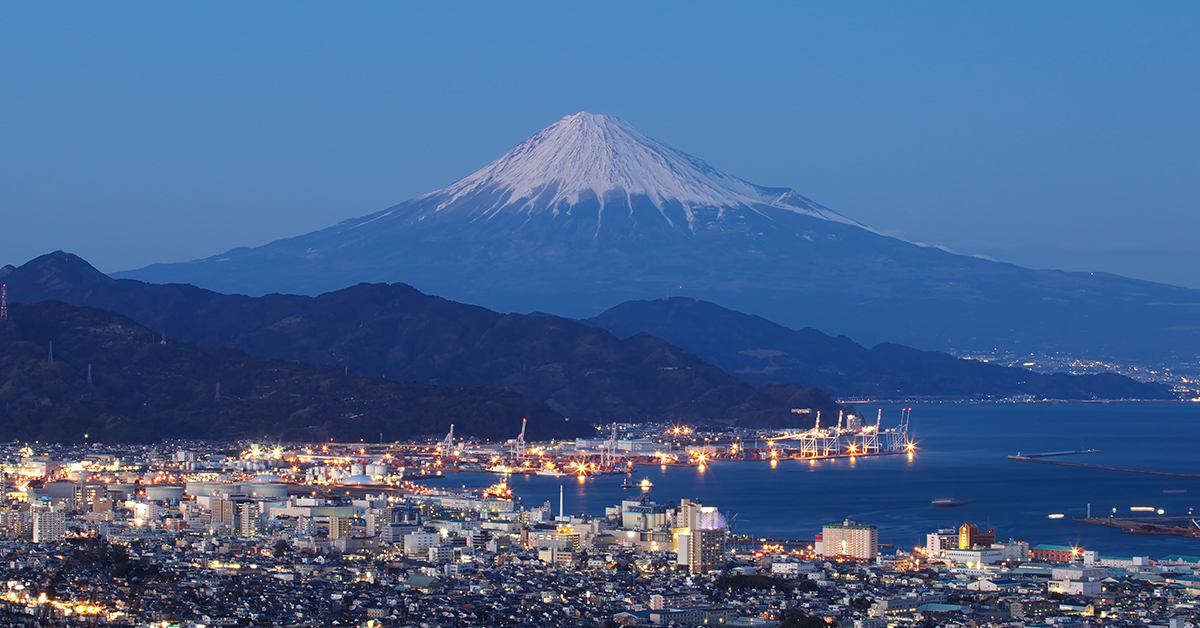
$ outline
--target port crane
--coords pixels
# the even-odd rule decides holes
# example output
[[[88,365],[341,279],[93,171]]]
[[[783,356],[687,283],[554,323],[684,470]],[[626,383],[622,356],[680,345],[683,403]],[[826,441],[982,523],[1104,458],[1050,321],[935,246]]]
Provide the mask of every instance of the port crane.
[[[617,423],[613,422],[611,425],[610,436],[601,452],[601,467],[608,468],[615,463],[618,456],[618,445],[617,441],[618,433]]]
[[[513,446],[512,452],[514,461],[519,461],[524,457],[526,450],[525,434],[526,434],[527,419],[523,417],[521,431],[514,440],[510,441]]]
[[[821,423],[821,413],[817,411],[815,424],[812,429],[798,432],[787,433],[768,439],[771,447],[778,441],[799,441],[800,458],[820,458],[842,455],[877,454],[885,452],[913,451],[913,444],[909,439],[908,431],[911,408],[902,409],[901,419],[897,427],[886,430],[882,429],[882,408],[878,412],[876,424],[864,424],[858,416],[847,416],[840,411],[836,425],[822,428]]]

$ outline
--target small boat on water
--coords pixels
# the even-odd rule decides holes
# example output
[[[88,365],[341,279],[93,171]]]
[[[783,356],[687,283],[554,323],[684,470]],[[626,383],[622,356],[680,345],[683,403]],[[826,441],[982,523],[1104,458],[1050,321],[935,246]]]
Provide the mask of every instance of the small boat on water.
[[[567,475],[567,474],[557,470],[548,468],[542,468],[535,471],[535,475],[544,476],[557,477],[561,477]]]
[[[968,500],[963,500],[951,498],[943,498],[932,500],[932,505],[945,508],[958,507],[966,505],[970,503]]]

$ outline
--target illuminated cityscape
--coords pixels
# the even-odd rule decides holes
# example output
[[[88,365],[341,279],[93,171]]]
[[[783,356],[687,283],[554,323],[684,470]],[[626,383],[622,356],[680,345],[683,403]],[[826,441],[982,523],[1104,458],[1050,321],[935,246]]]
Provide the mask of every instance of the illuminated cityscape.
[[[67,2],[5,2],[0,32],[0,628],[1200,628],[1200,38],[1200,2],[404,2]]]
[[[1008,351],[997,350],[992,352],[962,351],[953,352],[959,357],[1007,366],[1024,368],[1041,373],[1068,373],[1076,375],[1107,373],[1118,373],[1140,381],[1165,383],[1171,385],[1174,391],[1183,398],[1195,401],[1200,400],[1200,362],[1192,360],[1153,364],[1133,364],[1120,360],[1083,359],[1067,354],[1051,354],[1038,352],[1025,354],[1018,354]]]
[[[838,455],[916,454],[907,435],[874,451],[875,426],[842,417],[841,424],[795,433],[706,433],[687,426],[609,426],[607,439],[546,443],[457,441],[450,432],[443,440],[385,444],[335,443],[316,445],[212,444],[182,441],[154,446],[8,446],[0,530],[6,540],[4,618],[9,623],[197,626],[222,625],[593,625],[598,619],[623,624],[777,625],[809,616],[834,625],[947,625],[968,614],[981,625],[1085,622],[1094,617],[1109,625],[1136,625],[1146,617],[1171,618],[1151,601],[1166,593],[1179,601],[1200,594],[1192,581],[1200,556],[1115,557],[1082,548],[999,539],[996,531],[972,522],[927,534],[925,544],[907,550],[880,544],[880,530],[869,522],[830,522],[800,539],[757,539],[734,534],[720,504],[653,502],[648,481],[628,483],[637,492],[599,513],[566,513],[561,504],[524,504],[503,479],[512,475],[550,472],[572,482],[646,466],[690,466],[700,473],[713,461],[770,461],[811,455],[804,439],[844,431]],[[455,473],[483,473],[500,479],[481,489],[430,488],[421,482]]]

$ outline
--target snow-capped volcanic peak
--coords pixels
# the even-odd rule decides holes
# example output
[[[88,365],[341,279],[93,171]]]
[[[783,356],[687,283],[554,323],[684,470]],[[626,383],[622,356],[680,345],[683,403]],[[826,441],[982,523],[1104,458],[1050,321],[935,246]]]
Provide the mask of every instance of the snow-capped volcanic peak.
[[[471,202],[473,218],[490,217],[505,212],[567,211],[584,199],[596,199],[602,204],[644,196],[661,209],[667,204],[682,206],[690,224],[696,219],[693,209],[706,208],[750,208],[765,205],[848,224],[860,225],[785,188],[764,188],[727,174],[643,134],[627,122],[613,117],[582,112],[562,119],[528,139],[486,167],[449,186],[413,200],[434,202],[425,210],[426,216],[462,206],[461,200],[491,197],[485,208]]]

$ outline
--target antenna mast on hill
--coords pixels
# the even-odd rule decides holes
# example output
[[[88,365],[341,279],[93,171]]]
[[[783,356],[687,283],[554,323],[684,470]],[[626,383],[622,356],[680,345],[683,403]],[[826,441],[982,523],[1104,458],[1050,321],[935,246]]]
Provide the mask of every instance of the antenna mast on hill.
[[[7,288],[6,284],[0,284],[0,320],[7,320],[8,316],[7,307]]]

